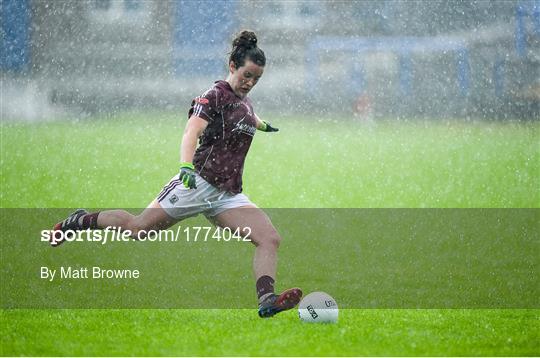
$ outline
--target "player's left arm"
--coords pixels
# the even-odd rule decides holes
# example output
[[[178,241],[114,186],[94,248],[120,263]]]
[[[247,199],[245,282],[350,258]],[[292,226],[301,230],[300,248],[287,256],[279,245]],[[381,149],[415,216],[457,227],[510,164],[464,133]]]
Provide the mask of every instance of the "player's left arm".
[[[260,119],[257,114],[254,114],[254,116],[256,120],[257,123],[256,126],[257,129],[266,132],[275,132],[279,131],[279,129],[275,127],[274,127],[269,123]]]

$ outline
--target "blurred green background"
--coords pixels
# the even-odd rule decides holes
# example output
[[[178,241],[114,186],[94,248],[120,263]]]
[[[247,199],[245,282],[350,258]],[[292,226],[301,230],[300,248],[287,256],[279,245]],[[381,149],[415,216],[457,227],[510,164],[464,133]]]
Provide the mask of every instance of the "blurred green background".
[[[179,144],[186,117],[168,113],[126,114],[121,116],[88,120],[34,123],[2,122],[2,178],[2,305],[7,308],[38,301],[47,306],[52,298],[88,304],[107,298],[114,307],[182,300],[186,307],[206,307],[223,297],[223,307],[249,307],[253,309],[97,310],[3,309],[2,314],[2,355],[500,355],[540,355],[538,295],[538,217],[540,173],[539,123],[512,121],[417,120],[364,122],[348,118],[334,118],[262,116],[281,129],[277,134],[258,133],[245,165],[244,192],[262,208],[286,208],[268,211],[284,238],[280,253],[278,289],[298,285],[306,291],[324,290],[335,296],[344,307],[390,307],[394,309],[342,309],[338,325],[310,326],[301,323],[293,310],[270,320],[260,320],[256,315],[250,244],[205,245],[121,244],[111,245],[77,244],[51,249],[44,243],[36,243],[38,231],[60,219],[73,207],[119,207],[144,208],[177,171]],[[142,266],[154,273],[167,272],[122,302],[126,283],[53,282],[49,287],[36,279],[41,262],[53,266],[65,262],[75,264]],[[207,225],[203,217],[186,222]],[[454,309],[459,308],[499,307],[499,309]],[[27,217],[32,212],[42,213],[33,220]],[[429,235],[440,232],[446,241]],[[353,208],[381,208],[381,212]],[[30,210],[12,208],[60,208]],[[477,208],[501,208],[484,211]],[[517,210],[503,208],[534,208]]]

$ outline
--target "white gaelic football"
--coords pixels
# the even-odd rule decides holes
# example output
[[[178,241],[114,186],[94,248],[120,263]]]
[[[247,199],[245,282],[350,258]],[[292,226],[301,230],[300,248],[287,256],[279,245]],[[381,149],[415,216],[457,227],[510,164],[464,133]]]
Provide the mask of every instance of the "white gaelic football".
[[[305,322],[316,323],[335,323],[338,319],[338,306],[335,300],[329,295],[323,292],[312,292],[303,298],[299,304],[298,310],[300,319]]]

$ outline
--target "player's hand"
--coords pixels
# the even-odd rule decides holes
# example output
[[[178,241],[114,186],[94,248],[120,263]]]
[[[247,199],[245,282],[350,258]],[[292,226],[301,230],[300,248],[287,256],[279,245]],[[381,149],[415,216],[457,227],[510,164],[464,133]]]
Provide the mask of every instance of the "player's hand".
[[[187,162],[183,162],[180,167],[180,171],[179,178],[180,180],[186,188],[192,189],[196,189],[197,188],[196,184],[195,169],[192,163]]]
[[[262,123],[265,125],[259,130],[266,132],[275,132],[279,131],[279,129],[274,127],[269,123],[263,120]]]

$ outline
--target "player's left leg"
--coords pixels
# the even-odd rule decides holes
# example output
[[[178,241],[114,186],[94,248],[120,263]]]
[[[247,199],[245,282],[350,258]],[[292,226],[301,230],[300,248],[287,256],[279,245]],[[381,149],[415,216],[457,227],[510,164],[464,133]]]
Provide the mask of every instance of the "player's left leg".
[[[282,311],[294,308],[300,300],[303,292],[297,288],[289,289],[276,296],[274,292],[274,284],[276,275],[277,257],[277,253],[281,239],[279,234],[272,224],[268,216],[260,209],[255,206],[250,205],[226,210],[213,218],[214,223],[224,228],[227,227],[234,231],[238,229],[245,235],[249,232],[244,228],[249,228],[251,241],[255,246],[255,252],[253,262],[253,268],[256,281],[257,294],[259,299],[259,315],[262,317],[270,317]]]

